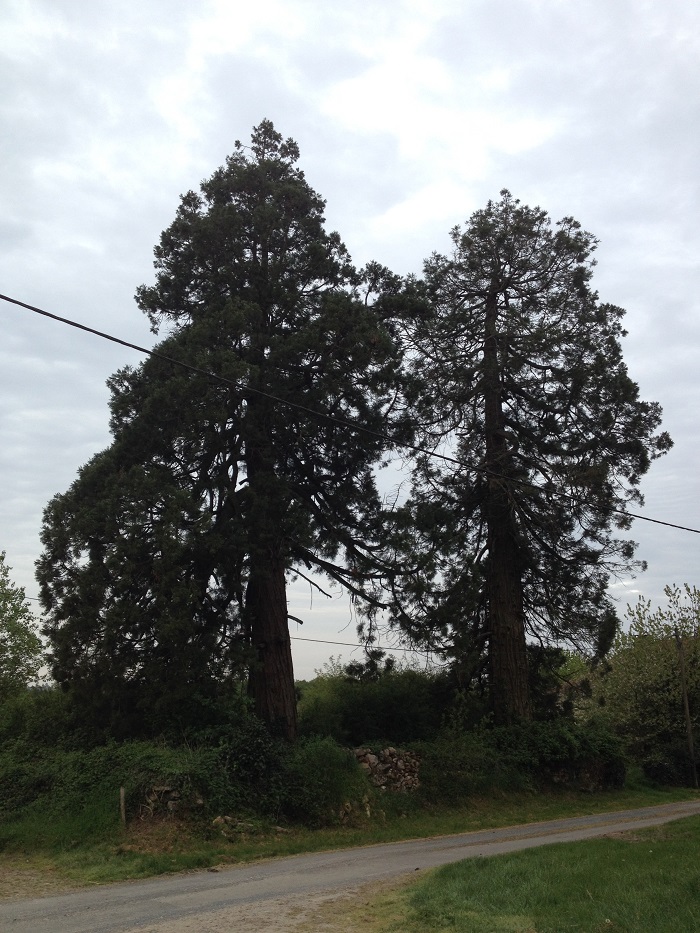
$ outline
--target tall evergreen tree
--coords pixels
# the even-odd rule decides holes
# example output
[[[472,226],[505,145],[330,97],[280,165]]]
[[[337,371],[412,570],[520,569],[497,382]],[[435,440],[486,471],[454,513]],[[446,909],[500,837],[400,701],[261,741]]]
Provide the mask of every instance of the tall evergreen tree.
[[[475,213],[464,228],[452,230],[453,255],[433,255],[425,266],[426,310],[406,325],[414,378],[413,400],[425,445],[456,459],[457,463],[420,455],[414,471],[414,496],[405,511],[411,514],[411,546],[425,555],[422,574],[415,574],[402,589],[397,616],[415,638],[452,643],[455,653],[477,660],[487,646],[494,715],[501,722],[530,717],[526,637],[607,647],[618,622],[606,589],[611,573],[631,570],[636,545],[616,536],[629,528],[628,503],[643,503],[638,484],[652,461],[670,448],[671,440],[660,428],[660,406],[642,401],[622,359],[622,309],[601,302],[590,286],[596,240],[569,217],[553,226],[544,210],[523,206],[505,190],[500,200]]]
[[[71,489],[48,505],[43,532],[44,552],[38,572],[53,652],[54,674],[60,681],[87,684],[88,693],[107,683],[117,704],[131,691],[140,703],[212,687],[242,662],[249,666],[249,689],[260,717],[290,739],[295,735],[296,714],[286,592],[289,575],[321,571],[359,595],[375,570],[380,507],[372,473],[384,446],[379,436],[347,429],[345,420],[379,432],[384,424],[398,367],[396,344],[371,295],[386,272],[375,265],[358,275],[338,235],[324,231],[323,203],[296,166],[299,149],[265,121],[254,129],[250,148],[237,143],[235,153],[196,192],[188,192],[155,251],[156,283],[137,290],[137,301],[154,326],[170,329],[158,352],[198,367],[199,374],[178,369],[159,357],[116,374],[111,380],[113,445],[85,467]],[[226,384],[206,376],[206,370],[230,380]]]

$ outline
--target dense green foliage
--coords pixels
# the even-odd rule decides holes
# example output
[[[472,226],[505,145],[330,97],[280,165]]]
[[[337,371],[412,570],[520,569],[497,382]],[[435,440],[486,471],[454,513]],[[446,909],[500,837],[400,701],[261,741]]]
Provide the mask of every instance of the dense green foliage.
[[[127,736],[156,734],[172,721],[197,721],[206,704],[227,699],[243,671],[258,715],[288,739],[295,734],[295,707],[286,597],[288,575],[325,574],[356,594],[371,588],[381,508],[373,471],[384,450],[378,431],[385,425],[397,373],[398,353],[389,323],[372,299],[387,274],[375,265],[358,274],[337,234],[324,231],[323,202],[296,166],[299,150],[266,120],[254,130],[250,148],[237,143],[235,153],[195,192],[188,192],[155,251],[156,284],[139,288],[136,299],[155,327],[164,326],[171,332],[142,366],[122,370],[110,379],[113,444],[87,464],[67,493],[56,496],[46,509],[38,574],[55,680],[79,695],[86,711]],[[365,432],[348,429],[346,422],[358,423]]]
[[[298,683],[300,728],[301,734],[331,736],[340,743],[358,745],[364,742],[397,744],[433,739],[443,727],[470,733],[488,718],[488,685],[482,680],[464,682],[457,664],[425,671],[396,665],[380,651],[372,650],[366,663],[354,662],[344,666],[333,659],[320,670],[313,681]],[[588,670],[584,659],[560,649],[529,646],[529,689],[537,721],[571,720],[577,703],[589,695]]]
[[[500,200],[473,214],[465,227],[452,230],[452,256],[433,255],[425,264],[425,282],[412,284],[410,293],[424,296],[424,309],[403,321],[412,379],[408,394],[423,447],[455,458],[415,457],[413,498],[402,514],[405,550],[417,571],[396,590],[395,622],[414,639],[478,669],[487,650],[494,714],[502,723],[531,715],[525,638],[557,643],[567,640],[579,648],[603,654],[615,634],[617,619],[606,589],[611,571],[632,567],[635,544],[617,535],[629,529],[628,504],[642,502],[638,484],[654,459],[670,449],[670,437],[658,431],[662,414],[658,404],[641,401],[621,355],[622,309],[600,302],[591,287],[595,239],[570,217],[553,226],[544,210],[523,206],[505,190]]]
[[[456,802],[477,794],[499,791],[518,791],[557,786],[593,790],[624,785],[626,762],[621,741],[609,727],[597,721],[579,723],[565,709],[540,721],[496,727],[490,724],[482,701],[458,689],[450,671],[424,672],[408,669],[377,671],[370,677],[355,664],[344,667],[332,662],[314,681],[300,684],[300,732],[306,735],[329,735],[342,744],[369,745],[377,749],[387,745],[400,745],[418,752],[421,760],[419,801]],[[533,684],[533,694],[544,707],[551,703],[549,680],[544,678]]]
[[[408,669],[390,671],[374,678],[361,679],[336,665],[318,675],[316,679],[299,685],[300,734],[330,736],[340,743],[356,746],[366,743],[398,744],[432,738],[441,727],[454,696],[454,690],[448,675],[431,675]]]
[[[625,785],[626,764],[621,741],[608,729],[598,724],[577,724],[571,720],[545,723],[529,722],[467,732],[446,728],[430,742],[417,743],[413,746],[421,756],[421,778],[426,799],[445,801],[467,800],[470,796],[497,791],[509,792],[557,787],[593,791]]]
[[[600,303],[591,285],[595,239],[570,217],[553,226],[545,211],[522,206],[507,191],[452,232],[452,256],[432,255],[421,279],[400,279],[376,263],[355,270],[338,234],[325,231],[322,201],[297,166],[299,149],[264,120],[213,175],[185,196],[155,250],[155,283],[138,288],[136,301],[163,339],[142,366],[120,370],[109,380],[112,441],[45,510],[38,574],[52,675],[62,691],[21,697],[2,712],[11,807],[27,806],[49,786],[56,800],[71,796],[61,789],[84,755],[86,775],[110,772],[138,795],[156,772],[186,801],[201,796],[210,812],[228,808],[322,823],[346,794],[363,796],[356,766],[340,745],[421,745],[425,800],[498,787],[533,787],[559,782],[592,787],[619,783],[624,767],[618,745],[605,728],[573,719],[591,659],[604,656],[619,626],[607,589],[610,572],[633,568],[635,544],[619,536],[631,526],[627,512],[652,461],[670,448],[658,404],[642,402],[622,360],[622,309]],[[299,686],[302,741],[294,748],[279,743],[297,736],[297,707],[288,623],[287,586],[297,576],[323,592],[323,576],[351,594],[371,647],[378,624],[390,624],[446,663],[438,674],[396,668],[371,649],[367,659]],[[379,496],[376,473],[396,449],[410,452],[411,495]],[[568,643],[580,651],[575,664],[561,646]],[[49,745],[36,729],[44,712]],[[32,656],[14,628],[19,654]]]
[[[269,824],[287,821],[313,827],[338,824],[349,802],[356,819],[363,818],[368,804],[374,820],[381,809],[411,811],[427,806],[462,804],[474,796],[495,792],[522,792],[554,787],[591,790],[620,785],[625,773],[619,742],[604,729],[578,725],[572,719],[499,728],[464,728],[467,718],[476,714],[459,694],[451,694],[443,678],[414,671],[388,671],[372,681],[354,679],[341,670],[300,686],[302,737],[292,745],[272,736],[262,722],[239,706],[231,706],[228,716],[177,737],[157,741],[117,741],[81,722],[74,696],[53,689],[33,690],[13,697],[0,708],[0,806],[8,821],[1,839],[10,846],[29,831],[35,843],[60,844],[60,839],[98,837],[117,825],[119,788],[126,788],[128,818],[163,819],[173,815],[167,804],[175,798],[175,813],[208,827],[214,817],[224,815]],[[356,743],[380,749],[387,744],[406,746],[420,755],[420,786],[418,793],[379,795],[346,747]],[[341,743],[324,729],[345,722],[345,735]],[[349,728],[369,730],[348,735]],[[354,708],[356,716],[342,720]]]
[[[36,679],[43,661],[43,647],[35,626],[35,621],[23,589],[14,585],[10,578],[10,569],[7,565],[5,552],[0,552],[0,703],[8,697],[20,691]]]
[[[606,670],[596,681],[595,697],[611,724],[623,738],[632,758],[641,764],[648,776],[662,783],[688,783],[691,775],[688,741],[683,702],[680,651],[683,652],[689,705],[697,755],[700,738],[700,591],[687,585],[683,589],[666,587],[667,605],[652,612],[650,603],[641,599],[628,612],[629,628],[619,634],[606,661]]]
[[[89,735],[83,748],[78,746],[67,699],[51,689],[14,698],[0,712],[0,808],[9,823],[32,824],[35,844],[75,832],[99,836],[119,820],[119,788],[125,787],[128,820],[179,815],[208,825],[218,814],[267,821],[290,820],[313,826],[337,823],[341,809],[347,801],[359,802],[371,791],[353,755],[328,738],[302,739],[293,746],[271,736],[265,725],[252,715],[227,728],[209,729],[186,744],[141,741],[94,743]],[[7,844],[14,838],[11,825],[3,838]],[[175,811],[167,803],[175,799]]]

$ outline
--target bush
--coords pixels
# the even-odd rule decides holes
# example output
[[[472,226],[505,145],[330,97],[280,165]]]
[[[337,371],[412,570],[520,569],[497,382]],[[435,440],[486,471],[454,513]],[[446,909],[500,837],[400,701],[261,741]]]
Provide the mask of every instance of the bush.
[[[494,729],[488,734],[488,741],[496,752],[505,771],[513,773],[523,772],[529,774],[539,784],[568,784],[585,790],[624,785],[625,760],[621,742],[614,734],[599,723],[580,724],[567,719],[545,722],[531,722]]]
[[[116,741],[80,729],[72,699],[56,689],[25,692],[0,705],[0,807],[8,817],[18,817],[30,809],[58,815],[84,810],[93,801],[111,801],[111,812],[118,818],[119,787],[126,787],[128,814],[138,815],[151,788],[169,786],[183,807],[200,797],[205,801],[201,812],[254,810],[275,811],[279,809],[280,743],[274,741],[256,718],[242,713],[239,703],[227,722],[207,727],[199,741],[184,746],[160,741]]]
[[[175,746],[150,741],[110,742],[88,750],[41,745],[32,731],[37,705],[32,701],[4,717],[4,742],[0,750],[0,807],[9,822],[32,822],[31,836],[59,845],[67,838],[85,839],[119,823],[119,787],[125,787],[128,817],[168,814],[168,803],[180,813],[205,817],[224,815],[279,820],[281,816],[313,826],[337,822],[344,803],[360,804],[370,788],[353,755],[328,738],[303,739],[292,746],[270,736],[264,725],[252,715],[228,730],[208,730],[206,739],[195,745]]]
[[[209,735],[206,743],[199,746],[199,753],[207,763],[208,779],[204,781],[202,788],[207,797],[209,809],[228,814],[235,812],[247,811],[274,816],[278,813],[283,794],[282,764],[286,746],[281,740],[272,737],[263,723],[251,714],[226,733],[219,731],[217,735]]]
[[[20,742],[32,747],[49,748],[88,749],[105,742],[106,738],[102,731],[90,728],[74,705],[69,695],[56,688],[44,687],[25,690],[0,705],[0,748],[14,742]]]
[[[374,680],[356,679],[341,670],[334,670],[330,673],[321,675],[314,680],[300,685],[299,722],[300,733],[305,736],[329,736],[342,744],[355,746],[382,743],[399,744],[430,739],[440,730],[454,700],[455,691],[445,676],[409,670],[383,672]]]
[[[411,747],[420,757],[420,796],[425,802],[457,804],[473,795],[484,793],[494,788],[498,765],[497,755],[483,740],[482,736],[474,732],[459,732],[453,729],[444,730],[431,742],[414,743]]]
[[[282,778],[284,789],[282,812],[291,819],[316,827],[339,822],[346,804],[351,804],[355,808],[371,795],[371,788],[353,753],[339,746],[330,738],[313,737],[301,740],[290,748],[283,762]]]
[[[686,585],[682,590],[677,587],[666,587],[667,606],[653,611],[650,603],[640,598],[635,607],[628,607],[629,629],[619,634],[606,661],[606,666],[594,683],[594,698],[601,712],[621,737],[631,759],[642,767],[649,778],[663,784],[690,784],[692,770],[688,747],[682,690],[681,659],[682,653],[692,726],[697,740],[700,731],[700,589]]]
[[[433,742],[414,745],[421,757],[421,793],[424,799],[455,803],[474,794],[482,794],[493,790],[520,791],[562,785],[588,790],[623,786],[625,774],[625,762],[621,744],[614,734],[599,724],[581,724],[562,720],[550,722],[529,722],[507,727],[482,728],[472,732],[461,733],[453,729],[443,730]]]
[[[0,758],[0,810],[6,817],[26,807],[43,796],[49,796],[53,784],[53,769],[47,761],[36,757],[26,758],[5,753]]]

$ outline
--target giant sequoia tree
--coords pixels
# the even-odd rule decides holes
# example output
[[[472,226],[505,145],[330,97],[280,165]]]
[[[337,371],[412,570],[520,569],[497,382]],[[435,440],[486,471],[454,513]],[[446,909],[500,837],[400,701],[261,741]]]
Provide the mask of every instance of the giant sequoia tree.
[[[553,227],[545,211],[524,207],[504,191],[500,200],[475,213],[464,229],[452,230],[453,256],[434,255],[425,265],[426,310],[406,325],[414,372],[414,404],[425,444],[456,459],[458,463],[421,455],[415,467],[409,547],[425,555],[423,573],[414,575],[400,594],[398,617],[416,639],[452,644],[453,654],[479,656],[487,648],[491,694],[498,721],[530,716],[526,637],[605,647],[613,637],[618,621],[606,591],[611,572],[628,570],[633,562],[634,544],[616,535],[629,528],[628,503],[642,503],[638,486],[651,461],[671,447],[668,435],[657,432],[661,416],[658,404],[642,402],[624,364],[620,345],[622,309],[600,302],[590,284],[596,240],[569,217]]]
[[[288,575],[321,571],[357,593],[371,576],[380,510],[372,472],[382,448],[380,437],[350,430],[334,417],[381,430],[397,368],[395,344],[371,300],[372,281],[383,274],[376,266],[359,276],[338,236],[324,232],[323,203],[296,166],[299,151],[266,121],[254,130],[250,149],[237,143],[235,153],[200,188],[183,196],[175,219],[155,250],[156,283],[137,290],[137,302],[155,327],[169,330],[156,356],[111,378],[113,444],[84,467],[72,488],[48,504],[43,528],[44,553],[37,567],[56,677],[95,704],[101,696],[109,710],[172,710],[217,692],[235,670],[245,666],[258,715],[288,737],[294,737],[296,715],[286,596]],[[182,360],[199,371],[180,369],[162,357]]]

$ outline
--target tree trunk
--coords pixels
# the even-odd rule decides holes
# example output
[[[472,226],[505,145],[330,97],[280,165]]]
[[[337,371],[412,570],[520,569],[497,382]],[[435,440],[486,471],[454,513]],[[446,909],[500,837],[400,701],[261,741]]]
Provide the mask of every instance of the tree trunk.
[[[498,293],[494,290],[489,294],[486,305],[483,373],[485,438],[488,499],[486,510],[488,542],[487,580],[491,692],[495,721],[500,725],[531,717],[524,617],[521,559],[508,477],[512,474],[512,462],[507,445],[502,400],[498,326]]]
[[[283,561],[276,555],[265,562],[259,557],[251,568],[246,594],[246,612],[250,629],[251,644],[257,655],[249,675],[249,694],[254,700],[256,714],[268,725],[273,733],[292,741],[296,738],[297,724],[295,691],[287,609],[285,571]]]
[[[247,518],[250,567],[246,592],[245,615],[251,645],[256,655],[249,674],[248,692],[254,701],[256,714],[265,722],[273,733],[294,741],[297,732],[296,701],[287,608],[286,583],[282,527],[286,503],[276,475],[272,439],[270,401],[262,396],[248,400],[246,447],[246,466],[249,497]]]
[[[508,516],[503,514],[502,503],[494,502],[489,509],[488,603],[491,693],[495,721],[499,724],[508,724],[514,721],[531,718],[522,587],[519,569],[519,558]]]

